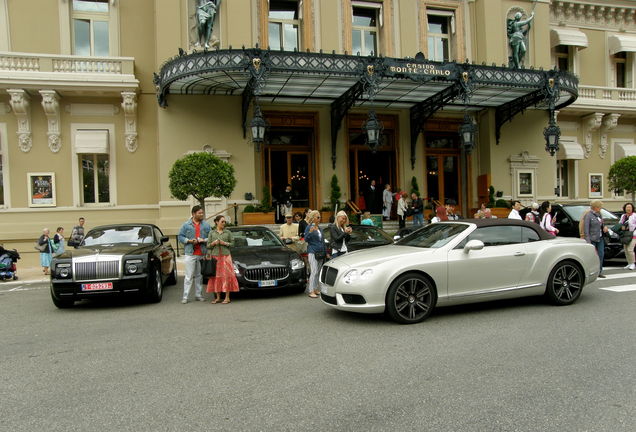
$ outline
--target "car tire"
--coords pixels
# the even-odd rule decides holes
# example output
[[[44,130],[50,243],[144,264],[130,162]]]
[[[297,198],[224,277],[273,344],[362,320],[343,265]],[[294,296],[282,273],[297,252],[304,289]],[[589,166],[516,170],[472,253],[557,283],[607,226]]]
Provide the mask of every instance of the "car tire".
[[[72,308],[74,305],[74,300],[59,299],[54,296],[51,288],[51,298],[53,303],[57,308],[61,309],[65,309]]]
[[[149,282],[148,291],[148,301],[152,303],[157,303],[161,301],[163,293],[163,285],[160,271],[158,267],[154,267],[152,275]]]
[[[553,268],[548,277],[545,295],[551,304],[562,306],[574,303],[580,296],[584,282],[584,275],[579,265],[572,261],[567,260],[559,263]]]
[[[164,285],[169,286],[176,285],[177,283],[177,275],[176,262],[173,266],[172,272],[170,274],[167,278]]]
[[[411,324],[420,322],[429,317],[435,307],[437,300],[437,294],[436,289],[433,283],[429,278],[419,274],[411,273],[407,273],[396,279],[391,285],[386,296],[386,311],[389,317],[400,324]]]

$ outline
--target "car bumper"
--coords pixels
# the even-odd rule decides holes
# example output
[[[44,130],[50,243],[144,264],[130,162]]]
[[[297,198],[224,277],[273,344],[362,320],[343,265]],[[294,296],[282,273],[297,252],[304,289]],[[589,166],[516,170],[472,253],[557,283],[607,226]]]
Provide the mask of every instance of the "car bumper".
[[[148,285],[148,275],[144,274],[142,275],[129,276],[123,279],[78,282],[70,280],[56,279],[51,279],[51,288],[52,293],[57,299],[64,300],[77,300],[85,298],[92,298],[105,296],[137,294],[147,289]],[[82,285],[89,283],[108,283],[112,283],[113,288],[104,290],[86,291],[82,290]]]
[[[356,287],[352,286],[345,289],[341,289],[336,286],[330,286],[320,281],[321,299],[323,303],[335,309],[352,312],[372,314],[385,312],[385,302],[384,295],[380,293],[375,293],[367,287]]]
[[[236,275],[240,291],[266,291],[271,290],[304,288],[307,282],[306,274],[304,270],[301,271],[292,271],[286,278],[275,281],[276,285],[263,285],[262,282],[271,283],[270,281],[263,281],[260,283],[257,281],[246,280],[242,275]]]

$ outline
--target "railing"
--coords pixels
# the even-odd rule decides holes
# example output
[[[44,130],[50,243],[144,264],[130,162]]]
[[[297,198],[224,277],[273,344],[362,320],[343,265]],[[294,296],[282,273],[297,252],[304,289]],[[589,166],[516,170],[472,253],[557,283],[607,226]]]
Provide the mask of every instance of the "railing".
[[[605,87],[597,86],[589,86],[579,85],[579,99],[611,100],[616,101],[636,101],[636,89],[628,88]]]
[[[63,55],[36,54],[5,52],[0,52],[0,70],[20,72],[58,72],[62,73],[103,74],[134,75],[134,59],[129,57],[98,57]]]

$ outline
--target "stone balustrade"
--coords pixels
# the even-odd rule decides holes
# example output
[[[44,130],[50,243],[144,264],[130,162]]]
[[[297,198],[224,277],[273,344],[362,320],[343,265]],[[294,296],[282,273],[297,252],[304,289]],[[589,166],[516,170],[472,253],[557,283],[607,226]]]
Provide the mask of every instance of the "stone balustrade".
[[[90,57],[66,55],[53,55],[0,52],[0,71],[31,72],[48,72],[94,74],[107,74],[130,75],[134,75],[134,59],[127,57]]]

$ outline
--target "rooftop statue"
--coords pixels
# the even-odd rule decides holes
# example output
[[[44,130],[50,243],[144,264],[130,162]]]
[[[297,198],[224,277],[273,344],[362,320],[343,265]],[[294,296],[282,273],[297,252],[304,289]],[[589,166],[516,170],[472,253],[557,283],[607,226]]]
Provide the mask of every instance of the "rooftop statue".
[[[214,22],[221,0],[200,0],[196,10],[196,14],[198,38],[198,42],[199,46],[204,46],[206,49],[211,47],[209,43],[212,33]]]
[[[508,19],[507,27],[507,31],[509,39],[509,43],[511,50],[510,64],[512,68],[517,69],[521,67],[527,50],[526,43],[527,34],[530,29],[532,21],[534,17],[534,12],[531,13],[530,17],[526,20],[521,20],[522,16],[522,12],[518,12],[514,15],[514,19]]]

